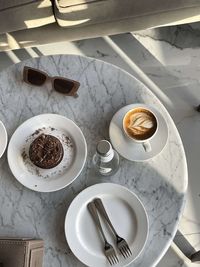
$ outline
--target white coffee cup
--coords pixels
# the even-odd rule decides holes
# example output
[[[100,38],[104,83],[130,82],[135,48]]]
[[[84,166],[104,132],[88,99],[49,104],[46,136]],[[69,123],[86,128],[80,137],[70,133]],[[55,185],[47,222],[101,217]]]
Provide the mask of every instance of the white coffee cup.
[[[158,129],[158,120],[155,114],[151,109],[151,108],[146,105],[142,104],[140,108],[139,104],[137,107],[131,109],[124,115],[123,122],[123,129],[126,136],[130,140],[136,143],[138,143],[142,145],[146,153],[151,151],[151,145],[149,141],[154,137]],[[151,131],[151,128],[147,128],[146,136],[145,134],[138,134],[137,137],[132,134],[130,134],[130,130],[128,133],[127,120],[128,120],[130,115],[133,114],[136,116],[137,113],[141,115],[137,115],[140,116],[142,116],[142,112],[146,118],[145,119],[149,118],[149,123],[152,119],[153,126]],[[137,128],[142,126],[143,127],[141,123],[141,126],[134,126]],[[140,121],[142,121],[141,118],[143,117],[139,117]],[[148,123],[146,120],[144,123]],[[135,122],[138,119],[136,118]],[[149,134],[147,134],[148,132],[149,130]]]

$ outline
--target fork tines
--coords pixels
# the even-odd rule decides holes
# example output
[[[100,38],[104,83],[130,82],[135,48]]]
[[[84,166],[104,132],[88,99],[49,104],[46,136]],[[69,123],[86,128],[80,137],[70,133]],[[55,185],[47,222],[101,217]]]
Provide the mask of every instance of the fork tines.
[[[132,255],[132,253],[126,241],[124,241],[126,240],[118,236],[117,237],[117,246],[119,250],[120,251],[124,258],[126,258]]]
[[[106,257],[110,264],[111,265],[117,264],[119,261],[119,260],[117,256],[113,247],[107,242],[105,244],[105,253]]]

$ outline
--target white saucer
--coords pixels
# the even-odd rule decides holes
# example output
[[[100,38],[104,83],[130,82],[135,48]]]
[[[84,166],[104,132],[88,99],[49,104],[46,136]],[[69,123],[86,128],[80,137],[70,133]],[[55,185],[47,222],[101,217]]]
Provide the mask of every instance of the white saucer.
[[[18,127],[11,138],[8,148],[7,156],[10,168],[13,174],[20,183],[32,190],[42,192],[50,192],[59,190],[65,187],[74,181],[76,177],[80,174],[85,164],[87,153],[87,145],[83,134],[79,127],[71,120],[63,116],[55,114],[43,114],[31,118]],[[29,158],[29,149],[30,145],[35,138],[41,134],[41,133],[50,134],[57,137],[62,143],[64,151],[64,155],[60,164],[51,169],[42,169],[34,165]]]
[[[2,157],[5,151],[7,144],[8,137],[7,136],[7,132],[5,127],[3,123],[0,121],[0,158]]]
[[[146,152],[141,144],[134,143],[133,141],[129,140],[124,133],[122,124],[124,116],[128,110],[137,107],[146,107],[146,105],[140,104],[132,104],[124,107],[117,111],[113,117],[110,124],[109,130],[109,134],[111,142],[116,151],[123,157],[131,161],[144,161],[149,159],[157,155],[162,151],[166,144],[168,139],[168,129],[167,124],[164,118],[159,111],[151,106],[151,109],[155,114],[159,122],[157,131],[154,137],[149,141],[151,145],[152,150],[150,152]]]
[[[121,267],[127,266],[136,259],[144,248],[148,235],[148,220],[146,212],[142,203],[134,193],[121,185],[110,183],[101,183],[88,187],[83,191],[74,199],[69,208],[65,220],[65,233],[68,244],[77,258],[86,265],[92,267],[110,267],[110,266],[104,254],[104,243],[87,208],[87,204],[95,198],[101,198],[111,220],[119,235],[125,238],[133,254],[129,258],[125,259],[123,257],[118,251],[116,247],[115,238],[102,219],[102,225],[109,243],[113,245],[115,248],[119,258],[119,263],[114,266]]]

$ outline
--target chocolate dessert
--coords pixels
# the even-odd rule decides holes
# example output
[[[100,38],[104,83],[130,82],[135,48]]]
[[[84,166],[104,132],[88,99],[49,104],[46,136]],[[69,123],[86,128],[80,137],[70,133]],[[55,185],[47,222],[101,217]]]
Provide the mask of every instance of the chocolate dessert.
[[[60,141],[56,137],[51,135],[41,134],[31,143],[29,151],[29,156],[31,161],[37,166],[44,169],[48,169],[56,167],[61,161],[63,157],[63,147]]]

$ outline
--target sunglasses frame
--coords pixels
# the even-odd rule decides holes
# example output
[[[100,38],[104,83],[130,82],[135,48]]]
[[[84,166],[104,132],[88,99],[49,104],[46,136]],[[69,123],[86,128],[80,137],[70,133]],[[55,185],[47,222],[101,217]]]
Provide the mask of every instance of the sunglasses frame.
[[[53,89],[57,92],[63,94],[67,96],[71,96],[78,97],[78,96],[77,92],[80,85],[81,84],[77,81],[73,80],[58,76],[54,76],[52,77],[50,76],[46,73],[40,70],[26,66],[24,66],[23,73],[23,80],[28,84],[36,86],[41,86],[45,84],[45,82],[50,81],[52,85],[52,89]],[[54,85],[54,81],[57,79],[67,81],[73,83],[74,85],[70,91],[71,92],[65,93],[61,92],[57,90],[56,89]],[[31,70],[32,70],[44,75],[46,78],[44,82],[40,85],[34,84],[30,82],[29,83],[28,76],[28,71]]]

